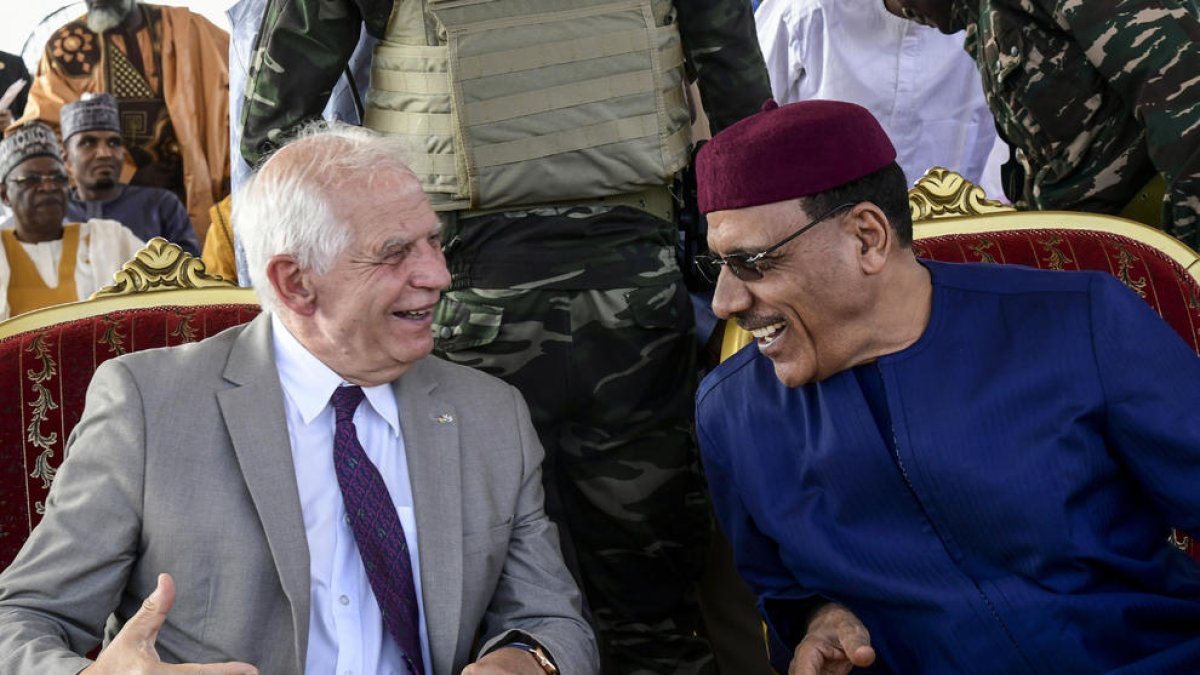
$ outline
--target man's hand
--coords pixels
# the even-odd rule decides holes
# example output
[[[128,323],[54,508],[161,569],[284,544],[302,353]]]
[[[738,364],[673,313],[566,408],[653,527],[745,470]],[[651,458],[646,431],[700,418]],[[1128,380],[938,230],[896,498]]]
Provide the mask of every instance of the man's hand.
[[[477,661],[469,665],[462,671],[462,675],[546,675],[532,654],[522,649],[506,647],[501,647],[486,654]]]
[[[141,608],[125,625],[112,641],[100,654],[96,662],[82,671],[81,675],[133,674],[138,675],[169,674],[218,675],[257,675],[257,669],[248,664],[235,662],[216,664],[191,664],[173,665],[160,663],[155,646],[155,642],[159,631],[175,599],[175,586],[169,574],[159,574],[155,591],[144,600]]]
[[[831,603],[817,610],[810,621],[807,633],[796,649],[787,675],[845,675],[854,667],[867,667],[875,661],[875,651],[870,645],[870,635],[866,628],[852,612],[843,606]]]

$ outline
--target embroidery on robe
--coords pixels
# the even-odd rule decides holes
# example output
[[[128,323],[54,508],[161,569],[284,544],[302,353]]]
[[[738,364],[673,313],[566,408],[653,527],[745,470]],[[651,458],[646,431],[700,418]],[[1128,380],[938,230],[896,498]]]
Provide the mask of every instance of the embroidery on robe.
[[[67,75],[73,77],[88,76],[100,60],[100,52],[96,44],[96,36],[81,22],[72,22],[62,27],[52,35],[49,41],[49,53],[55,65]]]
[[[137,99],[153,99],[157,97],[142,73],[138,71],[123,52],[115,47],[109,48],[109,71],[111,79],[110,86],[111,93],[118,99],[132,98]]]

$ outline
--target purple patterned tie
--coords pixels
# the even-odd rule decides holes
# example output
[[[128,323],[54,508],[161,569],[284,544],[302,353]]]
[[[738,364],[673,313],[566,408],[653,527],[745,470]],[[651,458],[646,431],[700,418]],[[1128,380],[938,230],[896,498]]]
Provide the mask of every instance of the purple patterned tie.
[[[342,492],[346,512],[371,586],[381,611],[384,625],[401,649],[411,675],[424,675],[422,654],[419,641],[418,608],[409,551],[402,526],[386,486],[376,467],[366,455],[358,439],[352,416],[365,395],[359,386],[339,386],[330,400],[335,412],[334,460],[339,486]]]

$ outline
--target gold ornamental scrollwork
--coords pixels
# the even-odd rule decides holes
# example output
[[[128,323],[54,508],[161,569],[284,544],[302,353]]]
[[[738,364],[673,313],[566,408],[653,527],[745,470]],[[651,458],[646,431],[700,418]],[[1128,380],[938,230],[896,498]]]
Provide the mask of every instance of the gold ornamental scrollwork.
[[[1075,262],[1062,249],[1063,241],[1062,237],[1055,235],[1051,235],[1043,239],[1036,240],[1046,253],[1046,257],[1042,261],[1046,269],[1060,270],[1065,270],[1067,265]]]
[[[1117,254],[1118,268],[1114,275],[1144,299],[1146,295],[1147,280],[1145,276],[1134,278],[1132,272],[1135,262],[1140,262],[1141,258],[1125,247],[1118,244],[1114,245]]]
[[[98,290],[91,299],[113,296],[120,296],[149,291],[206,288],[235,288],[234,284],[220,276],[206,274],[204,262],[184,251],[178,246],[160,237],[155,237],[114,275],[115,283]]]
[[[42,427],[49,419],[50,412],[58,409],[59,405],[53,398],[52,390],[45,385],[57,375],[57,365],[51,354],[51,347],[46,337],[39,334],[25,350],[32,353],[34,361],[39,365],[38,370],[30,369],[25,372],[36,395],[33,401],[27,403],[33,411],[26,430],[26,441],[39,450],[30,478],[41,478],[43,489],[49,489],[58,470],[51,462],[55,454],[53,447],[58,442],[58,433],[54,431],[45,432]],[[45,514],[45,502],[37,501],[34,505],[35,513]]]
[[[984,190],[957,173],[941,167],[934,167],[926,172],[909,191],[909,201],[910,211],[914,222],[942,218],[970,216],[1016,211],[1013,207],[988,198]]]

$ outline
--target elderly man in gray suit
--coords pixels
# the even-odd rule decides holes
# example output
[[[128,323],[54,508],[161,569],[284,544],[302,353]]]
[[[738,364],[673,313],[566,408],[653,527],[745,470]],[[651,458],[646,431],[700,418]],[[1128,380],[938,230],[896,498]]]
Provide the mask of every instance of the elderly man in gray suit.
[[[432,357],[431,313],[450,277],[440,248],[439,224],[395,142],[352,127],[310,130],[272,157],[239,195],[235,217],[265,314],[198,344],[125,355],[98,368],[42,522],[0,581],[0,673],[393,673],[405,675],[589,675],[598,671],[594,639],[580,612],[579,594],[560,557],[556,531],[542,510],[541,450],[520,394],[497,379]],[[106,647],[94,663],[81,656],[99,641],[107,618]]]

